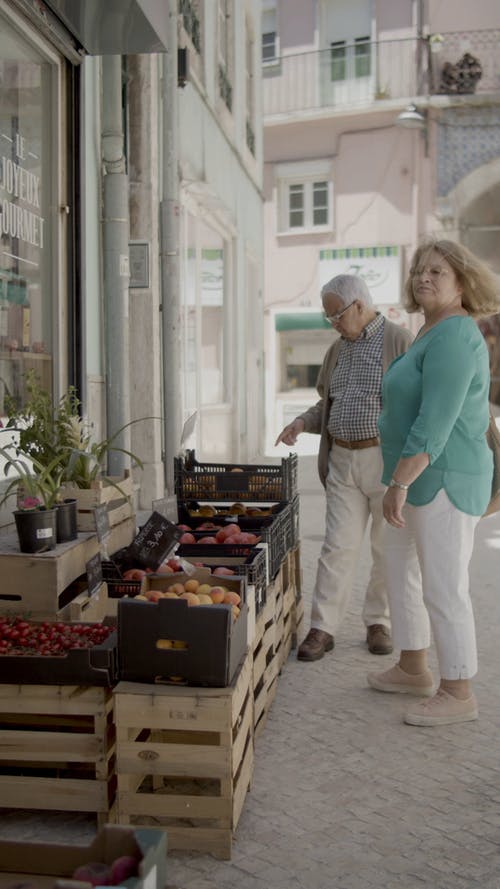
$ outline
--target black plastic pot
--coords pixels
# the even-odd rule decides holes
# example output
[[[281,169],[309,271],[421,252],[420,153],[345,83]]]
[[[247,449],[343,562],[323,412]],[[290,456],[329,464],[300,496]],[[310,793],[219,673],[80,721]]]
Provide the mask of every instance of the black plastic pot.
[[[31,511],[15,511],[14,514],[21,552],[40,553],[55,549],[57,536],[56,527],[56,509],[46,509],[43,508]]]
[[[77,500],[69,498],[56,505],[56,515],[57,543],[67,542],[77,538]]]

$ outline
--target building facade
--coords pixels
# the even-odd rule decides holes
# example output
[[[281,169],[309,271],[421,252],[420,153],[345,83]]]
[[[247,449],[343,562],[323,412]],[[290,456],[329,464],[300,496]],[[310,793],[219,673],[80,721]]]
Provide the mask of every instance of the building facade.
[[[185,447],[195,447],[199,460],[251,460],[262,450],[263,409],[262,262],[262,174],[260,28],[260,1],[145,0],[67,3],[63,0],[0,0],[0,417],[5,421],[4,397],[26,398],[25,375],[31,368],[57,398],[74,384],[95,437],[102,438],[125,426],[117,442],[140,456],[145,468],[137,477],[142,509],[173,491],[173,457]],[[110,470],[120,471],[126,458],[119,455]]]
[[[402,309],[401,292],[411,255],[422,236],[441,233],[464,243],[500,271],[499,235],[500,151],[500,15],[495,0],[479,0],[474,6],[431,0],[263,0],[262,37],[264,112],[265,274],[266,410],[266,454],[277,454],[272,444],[283,426],[316,400],[315,379],[333,333],[321,318],[320,287],[336,273],[348,271],[365,276],[377,307],[391,319],[412,328],[418,321]],[[316,453],[315,436],[302,435],[298,443],[299,453]],[[495,336],[490,335],[492,351],[497,349]]]

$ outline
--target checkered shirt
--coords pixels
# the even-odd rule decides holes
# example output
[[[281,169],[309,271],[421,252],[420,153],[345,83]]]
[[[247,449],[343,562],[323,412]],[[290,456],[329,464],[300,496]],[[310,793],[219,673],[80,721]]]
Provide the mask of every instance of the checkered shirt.
[[[329,390],[331,406],[328,424],[328,431],[332,437],[350,441],[372,438],[378,435],[377,421],[381,410],[382,352],[384,328],[384,316],[378,313],[374,320],[369,323],[359,337],[353,341],[344,339],[340,349],[337,363],[332,374]]]

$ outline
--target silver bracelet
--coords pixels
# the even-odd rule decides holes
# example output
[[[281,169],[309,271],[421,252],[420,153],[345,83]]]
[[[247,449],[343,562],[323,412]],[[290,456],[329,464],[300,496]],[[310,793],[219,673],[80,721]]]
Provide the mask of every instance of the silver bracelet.
[[[393,478],[391,478],[389,485],[390,489],[391,488],[395,487],[400,489],[406,491],[409,489],[409,485],[403,484],[399,482]]]

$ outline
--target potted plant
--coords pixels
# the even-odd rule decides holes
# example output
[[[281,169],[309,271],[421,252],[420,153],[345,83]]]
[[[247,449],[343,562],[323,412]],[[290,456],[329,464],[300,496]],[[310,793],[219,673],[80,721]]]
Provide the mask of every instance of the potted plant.
[[[12,397],[6,397],[6,411],[9,418],[7,428],[15,429],[19,436],[19,451],[32,462],[36,472],[36,463],[47,466],[57,459],[61,471],[58,483],[60,488],[57,501],[82,500],[81,526],[80,530],[89,530],[89,512],[98,502],[103,486],[110,486],[118,492],[117,496],[131,500],[132,488],[132,478],[112,478],[106,474],[106,458],[111,451],[126,454],[136,466],[143,467],[140,459],[131,452],[117,445],[117,441],[125,428],[143,420],[134,420],[124,426],[108,438],[94,442],[87,423],[80,415],[80,402],[73,386],[55,404],[51,395],[41,384],[34,371],[26,373],[26,389],[28,396],[26,403],[22,408]],[[96,489],[96,496],[84,497],[78,493],[83,490]]]
[[[57,520],[56,505],[60,496],[62,468],[58,457],[54,457],[47,466],[39,460],[24,453],[17,444],[12,443],[0,448],[0,455],[5,459],[4,474],[11,477],[0,503],[1,506],[7,500],[14,490],[18,493],[17,509],[13,512],[18,534],[21,551],[33,553],[54,549],[57,541]]]

